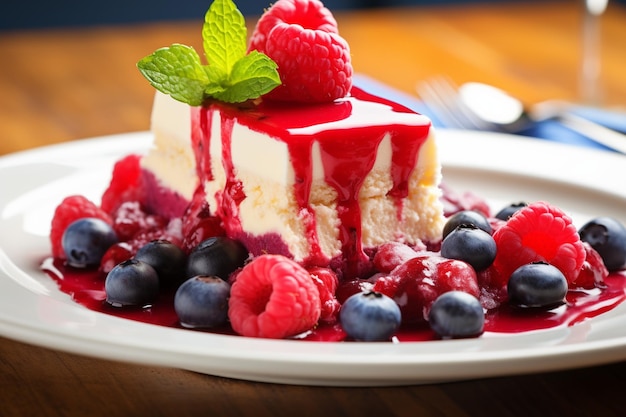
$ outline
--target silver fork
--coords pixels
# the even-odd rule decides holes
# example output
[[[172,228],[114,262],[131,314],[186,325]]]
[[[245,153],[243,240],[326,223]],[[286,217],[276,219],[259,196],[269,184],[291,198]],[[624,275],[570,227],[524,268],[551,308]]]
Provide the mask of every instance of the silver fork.
[[[459,94],[457,85],[450,79],[444,76],[440,76],[419,83],[416,87],[419,96],[435,117],[447,127],[451,128],[516,133],[520,127],[527,126],[527,123],[551,119],[558,119],[563,125],[593,141],[613,149],[626,155],[626,135],[598,124],[569,112],[564,106],[557,101],[551,100],[536,104],[524,114],[524,119],[514,126],[508,126],[505,130],[497,124],[481,118],[462,100]]]
[[[431,111],[433,116],[439,120],[447,127],[460,129],[481,130],[496,131],[499,129],[493,124],[489,123],[475,115],[473,111],[466,106],[460,98],[458,92],[458,87],[450,78],[443,76],[439,76],[426,81],[419,82],[416,88],[418,93],[423,102]]]

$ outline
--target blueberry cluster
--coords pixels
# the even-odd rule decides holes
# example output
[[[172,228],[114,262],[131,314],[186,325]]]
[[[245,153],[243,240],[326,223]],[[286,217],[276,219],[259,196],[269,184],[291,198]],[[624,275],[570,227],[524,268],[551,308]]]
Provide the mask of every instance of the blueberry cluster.
[[[227,281],[230,274],[244,265],[248,257],[248,252],[238,241],[224,237],[212,237],[203,241],[187,256],[180,247],[166,240],[153,240],[138,249],[134,257],[115,266],[107,275],[105,281],[106,302],[115,307],[128,307],[143,308],[149,306],[154,302],[162,288],[176,288],[174,307],[182,325],[186,327],[214,327],[226,323],[230,290],[230,285]],[[97,266],[106,250],[118,241],[117,237],[111,226],[101,220],[93,218],[84,218],[69,225],[63,236],[63,246],[70,266],[81,268]]]
[[[442,256],[453,259],[458,259],[468,263],[478,272],[485,270],[493,263],[497,252],[497,246],[492,236],[492,228],[487,217],[475,211],[466,210],[457,213],[449,218],[444,228],[444,237],[441,247]],[[563,302],[568,289],[568,283],[562,272],[557,268],[545,262],[537,262],[521,266],[514,271],[508,280],[507,289],[510,305],[526,308],[551,308]],[[469,329],[474,328],[466,323],[455,328],[450,322],[450,313],[446,314],[437,311],[438,307],[434,303],[435,312],[431,312],[430,323],[435,327],[435,331],[443,337],[463,337],[463,329]],[[457,315],[467,314],[466,320],[470,320],[474,311],[478,311],[469,307],[470,300],[463,302],[457,294],[445,301],[446,309],[450,311],[455,311]],[[527,204],[521,202],[511,204],[501,209],[495,217],[505,222]],[[474,327],[478,327],[477,318],[473,318]]]
[[[463,210],[450,217],[444,227],[440,253],[447,258],[461,260],[469,264],[478,272],[484,271],[492,265],[497,253],[497,246],[492,237],[492,227],[488,218],[476,211]],[[540,261],[520,266],[508,278],[506,288],[509,304],[515,307],[526,309],[550,309],[563,304],[568,290],[568,280],[558,268],[546,262]],[[442,294],[432,305],[427,318],[431,327],[441,338],[468,337],[481,333],[484,317],[479,301],[470,295],[455,291]],[[601,257],[608,271],[622,270],[626,265],[626,228],[618,221],[609,217],[600,217],[587,222],[579,231],[581,241],[588,243]],[[518,211],[528,205],[523,202],[511,204],[501,209],[493,218],[506,222]]]

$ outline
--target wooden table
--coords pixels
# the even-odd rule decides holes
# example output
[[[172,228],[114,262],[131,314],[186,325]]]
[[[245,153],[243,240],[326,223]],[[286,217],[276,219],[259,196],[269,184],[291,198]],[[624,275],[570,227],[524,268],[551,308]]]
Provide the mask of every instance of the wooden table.
[[[626,382],[626,362],[584,369],[434,385],[387,388],[341,388],[286,386],[231,380],[178,370],[125,364],[77,356],[0,338],[0,416],[144,416],[241,415],[267,416],[290,415],[351,415],[542,416],[555,415],[572,416],[601,415],[605,417],[624,415],[623,392]],[[474,80],[495,83],[529,102],[550,98],[579,99],[578,76],[582,12],[575,1],[537,2],[498,5],[402,9],[337,14],[341,33],[350,42],[355,70],[412,94],[416,80],[445,73],[458,82]],[[135,68],[135,61],[159,47],[178,42],[200,47],[200,21],[127,26],[0,33],[0,155],[50,144],[103,135],[148,129],[153,91]],[[612,3],[602,21],[602,83],[604,104],[623,107],[626,103],[626,9]]]

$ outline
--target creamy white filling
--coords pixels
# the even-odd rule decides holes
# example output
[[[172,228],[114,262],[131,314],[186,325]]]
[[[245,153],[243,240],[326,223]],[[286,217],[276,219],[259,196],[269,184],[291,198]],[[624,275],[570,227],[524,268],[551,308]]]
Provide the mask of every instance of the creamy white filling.
[[[231,147],[232,160],[237,178],[242,182],[246,196],[239,206],[240,219],[244,230],[254,235],[278,233],[297,260],[305,258],[309,251],[307,239],[303,237],[304,227],[301,215],[293,194],[294,172],[287,145],[282,141],[252,130],[236,122],[233,128]],[[358,198],[362,213],[363,233],[362,239],[365,246],[374,246],[392,240],[404,240],[412,244],[421,239],[434,239],[440,235],[443,220],[439,189],[440,169],[435,142],[432,134],[422,146],[417,164],[410,179],[410,193],[402,203],[403,209],[399,217],[397,201],[387,195],[393,184],[391,177],[392,150],[390,137],[388,133],[378,146],[375,165],[365,179]],[[197,184],[194,153],[191,147],[191,116],[190,107],[157,92],[152,117],[152,127],[156,143],[142,162],[144,168],[153,172],[163,185],[190,199]],[[313,146],[313,175],[310,203],[316,215],[317,232],[323,252],[330,257],[338,255],[341,247],[338,237],[339,221],[336,209],[336,191],[324,182],[324,172],[319,144],[315,142]],[[226,180],[222,154],[220,115],[217,111],[212,113],[210,151],[213,180],[205,184],[207,199],[211,207],[216,207],[215,194],[223,190]],[[424,123],[420,115],[414,123]]]
[[[161,93],[156,93],[154,101],[151,120],[151,127],[154,137],[154,141],[151,149],[142,159],[141,163],[143,168],[154,173],[162,185],[182,195],[186,200],[191,200],[194,191],[198,184],[196,169],[195,156],[191,146],[191,122],[189,106]]]

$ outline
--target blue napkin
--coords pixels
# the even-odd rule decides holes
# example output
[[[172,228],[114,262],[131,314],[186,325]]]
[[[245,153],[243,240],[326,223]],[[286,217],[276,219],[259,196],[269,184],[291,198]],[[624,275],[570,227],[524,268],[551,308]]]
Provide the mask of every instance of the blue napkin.
[[[597,143],[563,125],[556,120],[547,120],[535,124],[518,134],[568,144],[612,151],[613,149]],[[443,123],[430,113],[429,109],[415,96],[402,92],[369,77],[357,73],[352,79],[355,85],[373,94],[382,96],[397,102],[417,112],[428,116],[435,127],[446,127]],[[579,106],[572,109],[573,113],[602,125],[626,134],[626,112],[608,111],[602,109]]]

